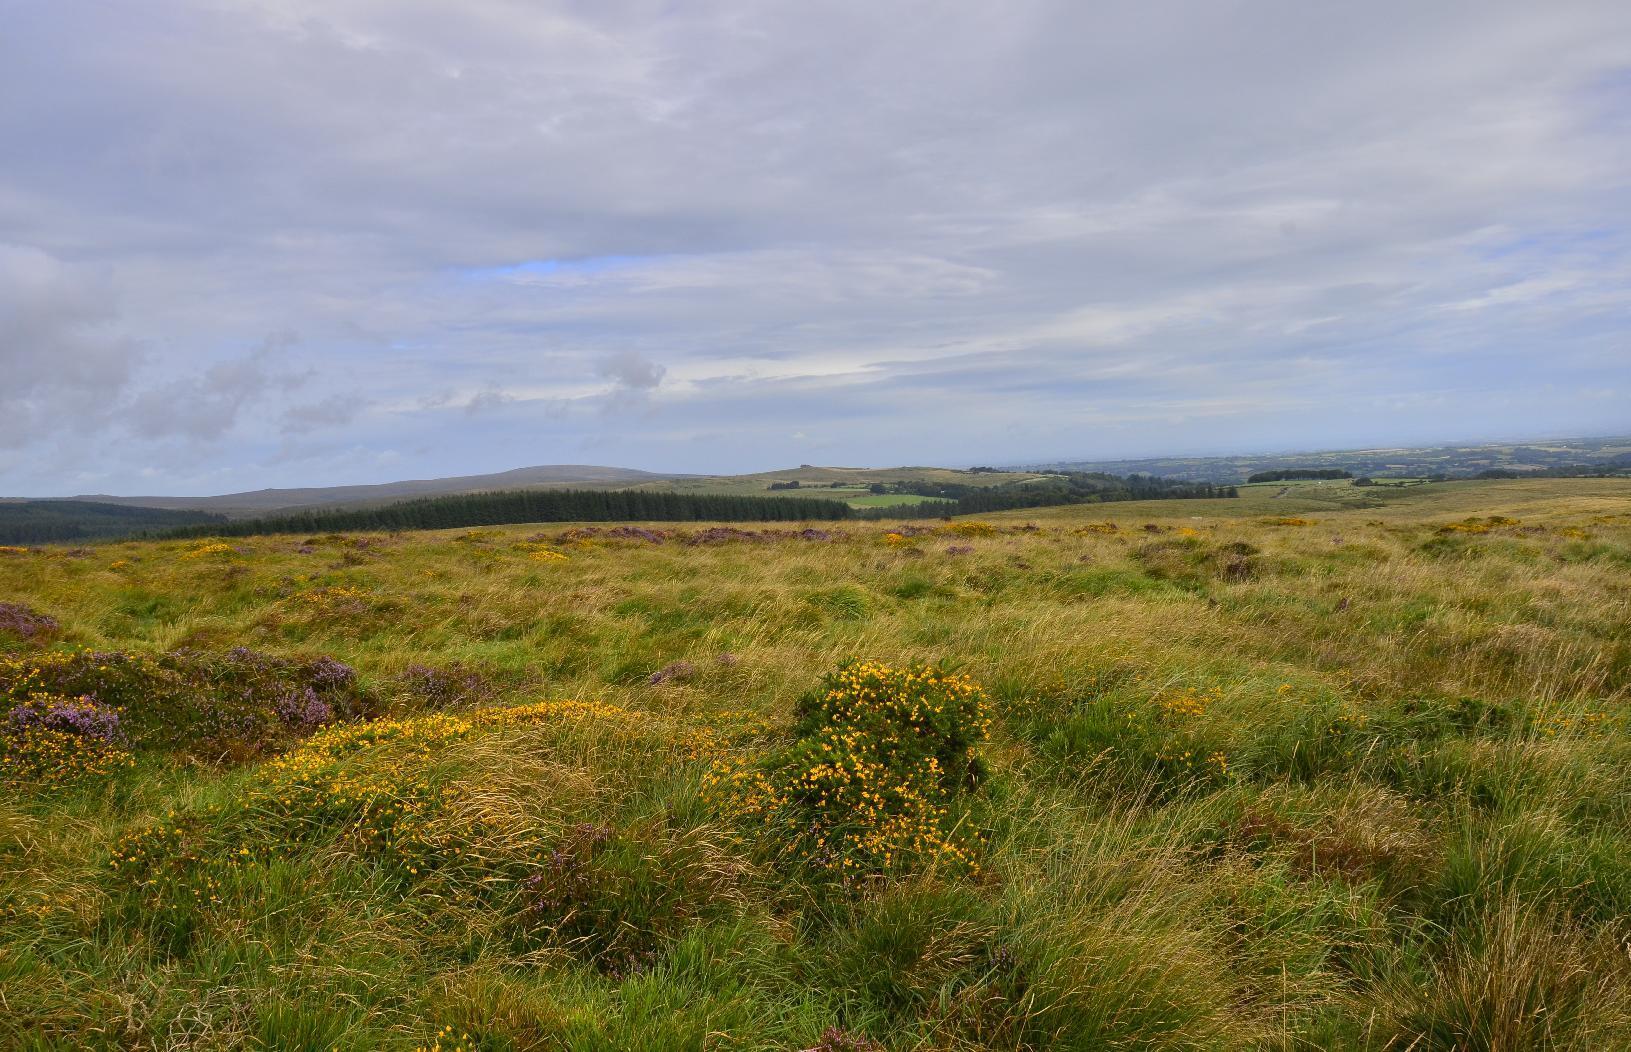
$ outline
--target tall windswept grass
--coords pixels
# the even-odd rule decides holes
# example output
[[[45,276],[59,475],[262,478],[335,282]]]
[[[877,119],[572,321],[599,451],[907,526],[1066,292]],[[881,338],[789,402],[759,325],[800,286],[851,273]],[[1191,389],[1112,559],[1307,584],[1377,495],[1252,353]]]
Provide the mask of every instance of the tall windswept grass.
[[[995,514],[979,521],[777,527],[514,527],[418,534],[215,539],[8,551],[0,559],[0,1048],[1035,1050],[1576,1050],[1631,1048],[1631,486],[1607,479],[1420,486],[1337,504],[1267,496]]]

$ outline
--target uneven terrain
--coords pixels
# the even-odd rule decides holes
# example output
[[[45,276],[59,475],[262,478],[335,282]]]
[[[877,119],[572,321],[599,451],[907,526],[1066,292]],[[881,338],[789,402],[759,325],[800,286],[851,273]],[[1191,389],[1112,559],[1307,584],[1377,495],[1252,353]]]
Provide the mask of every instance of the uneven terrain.
[[[562,526],[0,549],[0,1048],[683,1049],[1613,1049],[1631,1045],[1631,481],[1563,479],[1360,488],[1312,485],[1245,487],[1239,500],[1137,502],[997,514],[977,521],[753,526]]]

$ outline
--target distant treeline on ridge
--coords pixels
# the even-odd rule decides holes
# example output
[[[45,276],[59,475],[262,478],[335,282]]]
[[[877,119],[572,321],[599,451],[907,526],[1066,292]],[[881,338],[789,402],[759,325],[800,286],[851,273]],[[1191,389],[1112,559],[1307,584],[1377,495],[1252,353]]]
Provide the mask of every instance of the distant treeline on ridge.
[[[927,502],[919,505],[869,509],[868,518],[952,516],[1042,507],[1138,500],[1231,498],[1239,495],[1235,487],[1133,474],[1125,477],[1099,473],[1067,472],[1032,481],[987,487],[952,484],[908,482],[893,484],[892,491],[942,498],[951,502]]]
[[[227,522],[223,516],[202,512],[73,500],[24,500],[20,501],[0,501],[0,544],[18,545],[102,539],[194,524],[210,524],[206,529],[213,529]]]
[[[1235,495],[1233,488],[1136,476],[1125,479],[1109,476],[1072,475],[1026,484],[987,488],[969,487],[945,500],[916,505],[858,510],[841,501],[824,499],[674,493],[654,490],[540,490],[504,491],[417,499],[365,509],[297,511],[279,515],[168,530],[159,536],[174,538],[363,530],[421,530],[541,522],[649,521],[750,521],[757,522],[947,516],[1037,507],[1125,500],[1224,497]]]
[[[591,490],[551,489],[490,492],[416,499],[365,509],[300,511],[209,526],[166,531],[165,537],[237,536],[351,530],[418,530],[540,522],[650,521],[752,521],[759,522],[846,519],[854,514],[848,504],[832,500],[676,493],[640,490]]]
[[[1349,470],[1332,468],[1327,469],[1295,468],[1262,471],[1251,474],[1247,479],[1247,483],[1258,483],[1300,480],[1345,479],[1354,477]]]

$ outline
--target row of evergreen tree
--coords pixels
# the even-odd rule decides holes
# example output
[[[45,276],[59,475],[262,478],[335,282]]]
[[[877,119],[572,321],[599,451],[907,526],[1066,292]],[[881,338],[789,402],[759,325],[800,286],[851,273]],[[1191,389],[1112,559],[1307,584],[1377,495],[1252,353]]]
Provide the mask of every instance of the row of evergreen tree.
[[[853,509],[839,500],[673,493],[660,491],[543,489],[491,492],[417,499],[365,509],[304,511],[168,531],[163,536],[174,538],[327,532],[357,530],[418,530],[540,522],[666,521],[732,521],[777,522],[853,518]]]
[[[877,518],[955,516],[1055,506],[1140,500],[1180,499],[1214,499],[1239,497],[1237,487],[1169,479],[1137,474],[1124,477],[1099,473],[1069,472],[1056,477],[1033,482],[992,487],[928,485],[937,492],[922,495],[950,498],[913,505],[872,509],[864,517]]]
[[[1353,478],[1352,473],[1348,469],[1332,468],[1293,468],[1259,471],[1248,476],[1247,483],[1260,483],[1299,480],[1331,480]]]
[[[148,531],[192,524],[225,524],[225,517],[203,512],[83,501],[51,500],[0,501],[0,544],[15,545],[85,541],[121,537]]]

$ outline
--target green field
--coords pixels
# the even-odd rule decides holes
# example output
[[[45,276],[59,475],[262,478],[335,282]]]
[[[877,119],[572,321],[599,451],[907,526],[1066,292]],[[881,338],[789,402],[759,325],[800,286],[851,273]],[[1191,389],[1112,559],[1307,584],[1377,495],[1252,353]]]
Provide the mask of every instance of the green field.
[[[1253,485],[1232,500],[1131,502],[995,514],[982,521],[612,529],[608,524],[0,549],[0,1049],[945,1050],[1575,1050],[1631,1048],[1631,480],[1568,479],[1382,487]]]
[[[912,466],[882,469],[807,466],[799,468],[754,474],[727,476],[703,476],[655,481],[628,488],[736,495],[761,495],[767,493],[770,483],[798,481],[802,488],[792,491],[776,491],[777,495],[814,497],[865,491],[874,483],[917,482],[988,486],[1035,480],[1046,476],[1030,472],[975,472],[957,469]],[[833,491],[834,483],[842,488]]]
[[[1054,466],[1071,469],[1126,474],[1135,472],[1230,484],[1262,470],[1305,468],[1341,468],[1356,475],[1392,479],[1435,475],[1470,476],[1489,469],[1539,470],[1574,465],[1624,461],[1631,453],[1631,436],[1565,439],[1524,444],[1488,443],[1444,446],[1379,448],[1338,451],[1308,451],[1276,454],[1205,457],[1184,457],[1070,462]]]
[[[869,494],[862,496],[855,496],[843,498],[853,507],[864,508],[906,506],[927,503],[953,503],[942,498],[905,494]]]

